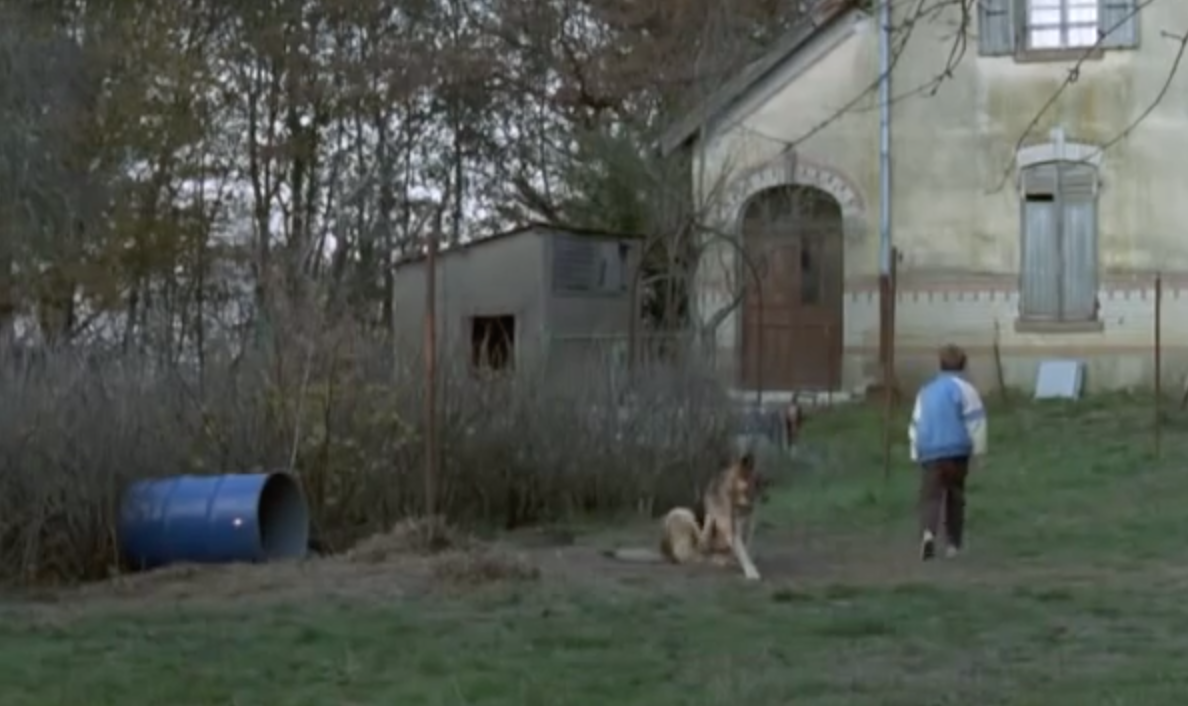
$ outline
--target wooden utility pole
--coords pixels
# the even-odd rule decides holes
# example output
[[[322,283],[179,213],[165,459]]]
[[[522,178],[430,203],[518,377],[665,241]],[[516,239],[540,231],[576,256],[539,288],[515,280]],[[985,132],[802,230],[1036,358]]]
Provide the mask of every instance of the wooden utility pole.
[[[1156,459],[1161,455],[1162,398],[1161,362],[1161,343],[1162,333],[1161,328],[1162,306],[1162,278],[1161,273],[1156,273],[1154,285],[1154,391],[1155,395],[1154,404],[1154,441]]]
[[[424,510],[426,519],[434,517],[437,511],[436,489],[439,463],[437,437],[437,359],[436,336],[437,253],[441,230],[444,204],[438,208],[435,225],[428,237],[426,256],[426,302],[423,348],[425,381],[424,420],[425,429]]]

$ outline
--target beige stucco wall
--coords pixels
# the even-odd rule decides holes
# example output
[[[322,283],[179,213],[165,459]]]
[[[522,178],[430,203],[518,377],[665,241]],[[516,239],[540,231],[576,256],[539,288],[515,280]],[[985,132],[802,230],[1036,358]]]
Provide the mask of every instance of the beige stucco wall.
[[[1188,239],[1188,169],[1188,91],[1173,88],[1131,134],[1104,151],[1099,202],[1102,332],[1057,335],[1016,333],[1019,207],[1011,161],[1028,125],[1066,78],[1072,62],[1018,63],[1012,57],[979,58],[973,36],[958,66],[931,97],[924,92],[895,101],[892,112],[893,238],[902,255],[896,345],[905,378],[930,364],[932,347],[947,339],[968,345],[977,357],[998,337],[1008,384],[1030,387],[1038,357],[1073,354],[1089,360],[1092,387],[1140,386],[1150,380],[1153,309],[1150,282],[1156,268],[1167,272],[1164,307],[1165,374],[1178,382],[1188,363],[1188,286]],[[770,80],[711,127],[707,141],[697,147],[696,183],[724,229],[730,230],[747,193],[783,172],[801,180],[809,163],[818,186],[824,179],[848,201],[846,230],[845,381],[848,388],[874,378],[877,344],[878,192],[878,113],[870,87],[877,77],[877,29],[873,21],[858,17],[827,30]],[[1156,98],[1175,59],[1178,43],[1161,35],[1163,28],[1188,26],[1187,3],[1151,3],[1142,13],[1139,50],[1110,51],[1102,58],[1083,62],[1079,77],[1035,124],[1023,144],[1046,142],[1051,128],[1062,126],[1069,141],[1100,145],[1125,131]],[[949,55],[957,16],[918,24],[893,72],[893,96],[933,85]],[[698,306],[706,319],[727,300],[735,264],[729,249],[719,246],[701,263]],[[738,331],[731,316],[718,331],[719,360],[732,359]],[[846,113],[836,114],[865,93]]]
[[[1034,384],[1037,363],[1043,358],[1074,357],[1087,363],[1087,383],[1090,390],[1144,388],[1152,385],[1154,366],[1154,286],[1150,278],[1136,278],[1129,283],[1119,279],[1108,282],[1099,292],[1103,333],[1083,334],[1017,333],[1013,324],[1018,306],[1017,290],[1013,281],[961,283],[950,281],[918,281],[903,284],[899,294],[896,339],[897,372],[908,390],[934,370],[936,344],[948,340],[960,343],[970,354],[970,372],[975,382],[988,391],[998,386],[998,372],[994,357],[996,334],[1001,357],[1003,379],[1008,386],[1030,390]],[[1162,306],[1163,386],[1178,393],[1188,370],[1188,280],[1181,275],[1164,279]],[[876,286],[855,286],[846,294],[846,362],[852,379],[876,376],[878,311]]]

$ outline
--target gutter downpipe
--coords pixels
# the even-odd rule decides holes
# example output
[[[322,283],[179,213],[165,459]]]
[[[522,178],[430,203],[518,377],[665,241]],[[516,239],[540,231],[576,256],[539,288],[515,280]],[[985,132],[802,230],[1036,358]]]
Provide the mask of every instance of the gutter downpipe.
[[[878,92],[880,131],[879,142],[879,181],[880,203],[879,224],[880,246],[880,336],[882,364],[883,419],[882,426],[883,475],[885,483],[889,479],[891,464],[891,420],[895,396],[894,369],[894,316],[893,251],[891,233],[891,142],[890,138],[891,106],[891,0],[880,0],[879,13],[879,81]]]
[[[891,108],[890,104],[891,94],[891,0],[880,0],[879,17],[879,83],[878,90],[880,133],[879,145],[880,181],[879,185],[880,195],[879,231],[880,241],[880,275],[889,276],[891,272],[892,249],[891,228],[891,149],[890,136]]]

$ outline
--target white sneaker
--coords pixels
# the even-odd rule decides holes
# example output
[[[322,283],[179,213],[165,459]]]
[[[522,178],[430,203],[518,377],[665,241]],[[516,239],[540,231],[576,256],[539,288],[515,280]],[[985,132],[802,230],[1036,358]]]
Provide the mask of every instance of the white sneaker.
[[[960,549],[951,545],[946,547],[945,554],[945,559],[952,559],[958,557],[960,553]]]
[[[933,559],[935,556],[935,538],[932,532],[926,530],[923,534],[920,547],[920,554],[921,560],[926,561]]]

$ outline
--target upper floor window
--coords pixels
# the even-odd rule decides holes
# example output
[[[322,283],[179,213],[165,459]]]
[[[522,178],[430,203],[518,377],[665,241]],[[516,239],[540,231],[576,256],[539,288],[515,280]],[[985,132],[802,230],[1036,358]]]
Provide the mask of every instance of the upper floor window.
[[[1065,50],[1089,51],[1095,48],[1106,49],[1133,48],[1138,46],[1139,0],[978,0],[978,33],[980,54],[987,56],[1019,55],[1026,56],[1028,52],[1047,52]]]
[[[1026,42],[1027,49],[1053,49],[1093,47],[1099,38],[1098,29],[1099,0],[1026,0],[1025,14]]]

